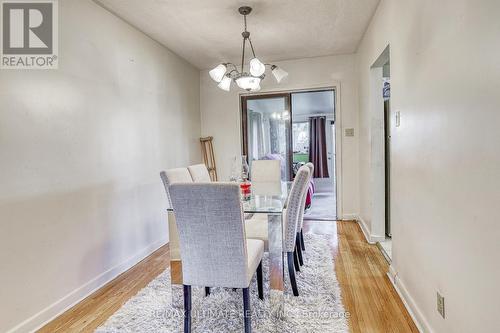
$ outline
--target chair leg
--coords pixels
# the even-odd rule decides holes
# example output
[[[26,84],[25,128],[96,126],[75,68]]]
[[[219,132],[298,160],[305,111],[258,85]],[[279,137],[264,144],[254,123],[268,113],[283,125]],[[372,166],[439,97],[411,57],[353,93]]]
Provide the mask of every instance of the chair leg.
[[[302,256],[302,247],[301,249],[300,244],[297,244],[297,257],[299,258],[299,262],[300,266],[304,266],[304,258]]]
[[[295,258],[294,252],[287,252],[288,260],[288,268],[292,289],[294,296],[299,296],[298,290],[296,282],[295,272],[294,263],[294,256]]]
[[[301,241],[300,241],[303,252],[304,251],[306,250],[305,247],[303,232],[303,229],[302,231],[301,229],[300,234]]]
[[[250,297],[249,288],[243,288],[243,293],[244,313],[244,321],[245,333],[251,333],[251,314],[250,301]]]
[[[294,263],[295,269],[298,273],[300,270],[300,265],[298,259],[297,247],[296,245],[294,252],[293,251],[294,259]]]
[[[205,287],[205,296],[209,296],[211,292],[210,289],[210,287]]]
[[[296,251],[298,256],[298,260],[301,267],[302,266],[304,265],[302,253],[302,249],[300,243],[300,238],[299,233],[297,233],[296,240]]]
[[[191,331],[191,286],[189,285],[183,285],[184,303],[184,333],[190,333]]]
[[[263,300],[264,299],[263,292],[263,276],[262,265],[262,261],[261,261],[257,269],[257,277],[258,291],[259,299]]]

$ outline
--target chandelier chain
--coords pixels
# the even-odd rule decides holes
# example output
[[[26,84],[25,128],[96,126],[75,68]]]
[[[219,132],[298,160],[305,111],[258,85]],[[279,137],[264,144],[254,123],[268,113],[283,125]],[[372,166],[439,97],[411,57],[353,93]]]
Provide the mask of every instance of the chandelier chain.
[[[245,52],[246,38],[243,38],[242,54],[241,67],[241,73],[243,73],[244,68]]]

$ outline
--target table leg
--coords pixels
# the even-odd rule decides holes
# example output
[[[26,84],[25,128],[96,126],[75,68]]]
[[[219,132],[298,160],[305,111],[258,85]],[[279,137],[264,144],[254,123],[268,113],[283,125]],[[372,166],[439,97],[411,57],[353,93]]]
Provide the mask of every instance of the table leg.
[[[284,313],[284,273],[283,269],[284,265],[283,254],[283,237],[282,214],[268,214],[268,227],[269,249],[269,263],[270,285],[270,294],[271,314],[277,317],[282,317]]]

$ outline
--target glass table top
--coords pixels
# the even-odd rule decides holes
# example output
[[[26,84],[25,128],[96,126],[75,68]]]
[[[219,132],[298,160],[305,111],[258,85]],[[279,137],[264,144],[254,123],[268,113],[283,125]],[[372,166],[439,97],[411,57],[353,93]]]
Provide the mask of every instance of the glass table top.
[[[278,214],[282,213],[284,207],[285,207],[291,186],[291,182],[282,182],[277,186],[274,184],[252,184],[252,192],[249,199],[245,200],[242,200],[243,209],[245,213],[274,213]],[[272,185],[270,186],[261,186],[263,185]]]
[[[246,200],[242,198],[242,206],[245,213],[258,213],[277,214],[281,214],[286,204],[291,187],[292,182],[279,182],[281,183],[263,184],[252,183],[250,197]],[[172,207],[168,207],[167,211],[173,211]]]

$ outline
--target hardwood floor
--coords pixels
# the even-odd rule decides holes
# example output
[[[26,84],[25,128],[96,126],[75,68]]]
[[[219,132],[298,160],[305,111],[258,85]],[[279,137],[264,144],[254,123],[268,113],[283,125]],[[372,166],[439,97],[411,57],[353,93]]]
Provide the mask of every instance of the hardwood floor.
[[[339,222],[317,221],[305,221],[304,228],[305,232],[330,235],[330,243],[337,276],[341,287],[344,306],[350,315],[349,322],[351,332],[373,333],[378,332],[419,332],[386,275],[389,266],[377,247],[366,242],[357,223],[346,221]],[[91,332],[103,323],[129,299],[165,269],[169,266],[169,253],[168,246],[164,246],[132,268],[42,328],[38,332]]]
[[[345,309],[350,315],[349,322],[351,332],[381,332],[386,333],[419,332],[387,276],[389,265],[376,245],[367,243],[358,224],[346,221],[334,223],[321,221],[317,222],[308,221],[304,226],[306,232],[331,235],[330,242],[338,281],[341,287],[343,301]]]
[[[127,301],[169,266],[169,253],[168,244],[159,249],[129,270],[120,275],[115,279],[49,323],[38,331],[46,333],[67,332],[92,332],[103,323]]]

